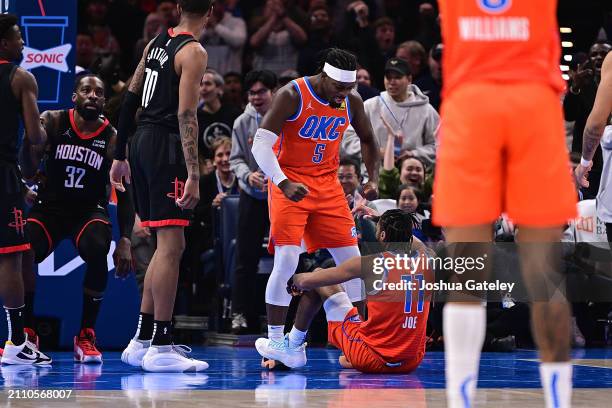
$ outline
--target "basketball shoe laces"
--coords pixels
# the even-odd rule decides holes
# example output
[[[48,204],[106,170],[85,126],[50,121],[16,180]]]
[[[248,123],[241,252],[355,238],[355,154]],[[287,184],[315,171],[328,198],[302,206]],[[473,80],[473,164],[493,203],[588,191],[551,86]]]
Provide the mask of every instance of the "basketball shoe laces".
[[[95,346],[95,337],[88,334],[84,335],[86,336],[79,336],[79,345],[86,353],[93,352],[97,352],[97,348]]]
[[[186,358],[191,358],[186,355],[192,352],[192,350],[189,346],[180,344],[172,344],[172,350],[176,351],[178,354]]]

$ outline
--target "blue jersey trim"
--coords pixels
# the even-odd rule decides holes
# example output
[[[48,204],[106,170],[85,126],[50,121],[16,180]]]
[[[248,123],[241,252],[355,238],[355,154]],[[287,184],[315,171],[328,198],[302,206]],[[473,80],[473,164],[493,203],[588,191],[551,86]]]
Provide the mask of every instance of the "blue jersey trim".
[[[297,91],[299,95],[300,100],[299,105],[299,107],[296,113],[288,118],[287,117],[287,121],[294,121],[301,115],[303,106],[303,97],[300,89],[298,84],[297,84],[296,80],[291,81],[291,82]]]

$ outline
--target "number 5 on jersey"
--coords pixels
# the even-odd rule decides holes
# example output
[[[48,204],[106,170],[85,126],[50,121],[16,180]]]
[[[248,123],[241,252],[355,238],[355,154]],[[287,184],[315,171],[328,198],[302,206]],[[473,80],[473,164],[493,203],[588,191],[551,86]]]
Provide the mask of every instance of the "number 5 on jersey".
[[[312,159],[313,162],[317,164],[321,163],[323,159],[323,154],[326,147],[326,143],[319,143],[315,145],[314,153]]]
[[[145,75],[146,75],[144,84],[143,88],[142,99],[142,105],[145,109],[147,107],[154,93],[158,77],[158,72],[149,68],[145,68]]]

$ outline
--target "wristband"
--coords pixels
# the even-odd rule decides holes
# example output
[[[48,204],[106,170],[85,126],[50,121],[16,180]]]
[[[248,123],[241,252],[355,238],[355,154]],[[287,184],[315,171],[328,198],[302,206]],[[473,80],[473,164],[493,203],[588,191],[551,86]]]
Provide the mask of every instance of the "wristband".
[[[592,164],[592,160],[587,160],[582,156],[580,161],[580,165],[585,168],[590,166]]]

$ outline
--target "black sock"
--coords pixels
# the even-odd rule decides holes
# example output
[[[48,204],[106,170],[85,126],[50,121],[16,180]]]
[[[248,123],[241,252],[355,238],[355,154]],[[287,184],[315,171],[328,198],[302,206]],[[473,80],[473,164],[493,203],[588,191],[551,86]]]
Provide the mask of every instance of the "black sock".
[[[153,320],[154,316],[151,314],[140,312],[137,333],[137,340],[151,340],[153,336]]]
[[[169,345],[172,343],[172,328],[171,321],[161,321],[155,320],[154,324],[155,324],[154,334],[153,336],[152,345],[158,346]]]
[[[94,328],[103,298],[103,295],[97,296],[93,296],[83,292],[83,305],[82,316],[81,329],[90,328]]]
[[[25,327],[30,328],[34,328],[34,312],[33,314],[34,306],[34,300],[35,292],[25,292],[25,302],[24,319],[24,323]]]
[[[8,332],[8,340],[12,342],[15,345],[20,345],[25,342],[24,327],[24,311],[25,305],[17,308],[5,308],[7,318]]]

